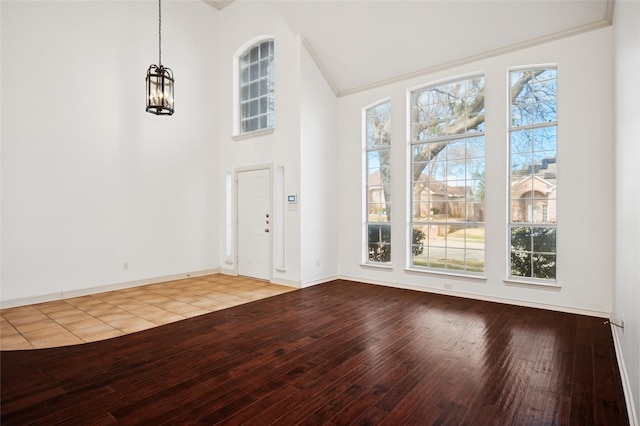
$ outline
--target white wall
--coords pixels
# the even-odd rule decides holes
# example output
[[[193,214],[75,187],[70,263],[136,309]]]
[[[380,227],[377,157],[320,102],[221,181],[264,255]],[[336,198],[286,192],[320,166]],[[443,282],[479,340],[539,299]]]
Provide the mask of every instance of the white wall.
[[[338,218],[340,276],[352,279],[500,301],[608,316],[612,309],[613,215],[612,75],[611,27],[487,59],[417,78],[388,85],[339,99],[338,179],[339,183],[338,203],[341,212]],[[486,112],[486,280],[472,279],[406,271],[407,193],[404,184],[408,176],[406,98],[408,88],[475,72],[485,74]],[[506,284],[507,258],[507,163],[507,76],[509,67],[538,64],[558,64],[558,160],[559,164],[558,241],[558,289]],[[359,265],[362,261],[362,160],[361,116],[363,107],[389,96],[392,102],[393,228],[393,269],[383,269]],[[407,46],[407,54],[416,54]]]
[[[224,175],[240,169],[265,166],[276,168],[280,166],[284,167],[284,181],[285,194],[297,194],[301,193],[300,182],[300,59],[301,45],[299,37],[295,36],[276,12],[266,5],[256,2],[234,2],[222,10],[220,55],[220,98],[219,102],[220,118],[220,148],[218,162],[221,190]],[[233,58],[247,42],[261,36],[272,36],[275,40],[275,65],[276,109],[275,130],[270,134],[234,141],[234,113],[233,93],[235,72]],[[300,210],[292,211],[285,210],[284,230],[285,259],[284,270],[279,271],[272,267],[271,281],[299,286],[301,280],[300,261]],[[220,241],[222,271],[233,274],[238,272],[235,263],[224,263],[224,242]],[[218,229],[223,233],[226,216],[222,203],[220,209],[222,220]],[[272,246],[275,251],[274,240]]]
[[[218,176],[216,172],[218,113],[217,61],[218,11],[198,1],[163,2],[163,64],[172,68],[176,77],[175,116],[157,117],[144,111],[144,80],[147,67],[158,60],[158,10],[155,2],[2,1],[2,284],[1,302],[44,296],[53,297],[88,288],[218,268]]]
[[[617,1],[614,19],[615,83],[615,142],[616,146],[615,191],[615,236],[614,259],[615,269],[613,319],[620,325],[624,316],[625,326],[624,332],[615,327],[615,337],[619,344],[623,373],[623,380],[627,379],[627,389],[630,393],[628,406],[633,412],[637,425],[640,406],[640,271],[638,267],[640,263],[640,167],[640,137],[638,131],[640,120],[640,82],[638,78],[640,67],[640,3],[631,1]]]
[[[338,190],[336,177],[337,119],[337,99],[306,49],[302,49],[301,66],[302,75],[301,94],[302,99],[301,114],[300,162],[301,176],[300,213],[301,223],[301,266],[303,286],[331,279],[337,277],[337,226],[336,191]]]

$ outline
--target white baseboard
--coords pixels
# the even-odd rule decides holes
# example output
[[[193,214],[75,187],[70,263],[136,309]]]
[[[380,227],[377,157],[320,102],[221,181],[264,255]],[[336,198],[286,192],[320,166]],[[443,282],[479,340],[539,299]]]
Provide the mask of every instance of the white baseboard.
[[[276,277],[272,277],[269,281],[271,283],[290,287],[295,288],[301,288],[300,282],[291,280],[284,279]],[[232,269],[220,268],[219,273],[222,274],[232,276],[239,276],[236,271]]]
[[[301,283],[297,281],[283,279],[281,278],[273,277],[270,281],[271,283],[290,287],[295,288],[301,288]]]
[[[438,294],[460,297],[471,299],[527,307],[584,315],[609,319],[611,313],[607,312],[595,311],[583,309],[539,303],[522,300],[480,295],[473,293],[469,293],[409,284],[397,282],[373,280],[366,279],[359,277],[339,276],[338,279],[343,279],[353,281],[386,286],[390,287],[406,289]]]
[[[65,291],[26,298],[0,301],[0,308],[2,309],[21,306],[60,300],[83,296],[135,287],[194,277],[204,276],[219,273],[219,268],[210,269],[179,274],[170,275],[139,280],[124,282],[69,291]]]
[[[621,378],[629,420],[629,424],[632,426],[639,426],[638,413],[632,395],[631,388],[625,362],[622,354],[622,350],[619,339],[618,331],[617,327],[613,324],[613,318],[610,322],[616,356],[620,372]]]
[[[305,288],[320,284],[337,279],[341,279],[358,282],[433,293],[508,304],[578,314],[605,318],[609,318],[611,313],[536,303],[520,300],[478,295],[470,293],[458,292],[445,289],[434,288],[396,282],[365,279],[361,277],[355,277],[340,275],[334,275],[302,282],[273,277],[270,282],[295,288]],[[209,275],[218,273],[235,276],[238,274],[233,270],[222,268],[204,270],[145,279],[118,283],[70,291],[66,291],[19,299],[0,301],[0,308],[2,309],[59,300],[146,285],[193,277]]]
[[[309,287],[327,282],[338,279],[340,279],[340,277],[336,275],[331,275],[333,276],[329,276],[309,281],[302,282],[300,287],[303,288]]]
[[[219,273],[225,275],[233,276],[237,276],[237,274],[235,270],[234,269],[222,268],[223,267],[219,268]]]

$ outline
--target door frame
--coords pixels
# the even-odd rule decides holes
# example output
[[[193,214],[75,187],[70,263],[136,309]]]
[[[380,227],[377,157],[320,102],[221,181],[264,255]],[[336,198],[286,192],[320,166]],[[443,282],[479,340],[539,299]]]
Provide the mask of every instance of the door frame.
[[[234,246],[235,272],[238,277],[239,275],[239,217],[240,213],[239,208],[239,197],[238,190],[240,173],[266,170],[269,172],[268,187],[268,191],[269,225],[270,231],[268,237],[268,260],[269,270],[267,280],[271,282],[273,275],[273,198],[273,164],[262,164],[252,166],[240,167],[234,168],[234,183],[233,192],[234,200],[233,204],[234,208],[234,236],[235,242]],[[259,280],[260,278],[251,277]]]

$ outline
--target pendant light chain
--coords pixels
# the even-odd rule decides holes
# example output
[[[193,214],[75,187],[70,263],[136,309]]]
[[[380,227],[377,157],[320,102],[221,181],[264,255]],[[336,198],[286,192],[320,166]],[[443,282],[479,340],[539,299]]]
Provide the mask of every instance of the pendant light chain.
[[[159,58],[158,65],[162,67],[161,56],[161,11],[161,0],[158,0],[159,6],[158,11],[159,9],[159,27],[158,25],[159,31]]]

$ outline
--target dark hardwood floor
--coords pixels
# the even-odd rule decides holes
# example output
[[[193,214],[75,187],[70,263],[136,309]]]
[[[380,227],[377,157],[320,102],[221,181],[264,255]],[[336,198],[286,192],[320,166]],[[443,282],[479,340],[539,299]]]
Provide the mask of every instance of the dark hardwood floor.
[[[365,424],[570,425],[626,425],[628,420],[609,324],[599,318],[491,303],[344,281],[335,281],[109,340],[61,348],[1,352],[1,424],[193,424]]]

